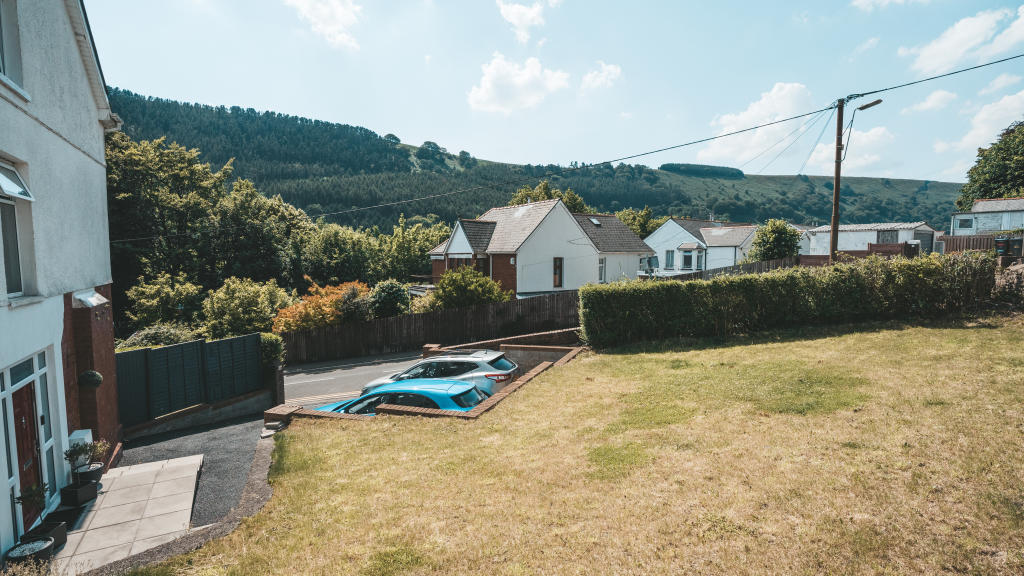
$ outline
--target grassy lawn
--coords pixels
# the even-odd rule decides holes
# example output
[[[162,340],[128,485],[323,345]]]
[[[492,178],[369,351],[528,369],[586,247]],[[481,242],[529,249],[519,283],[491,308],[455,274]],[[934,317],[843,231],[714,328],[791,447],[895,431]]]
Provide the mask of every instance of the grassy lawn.
[[[145,574],[417,574],[938,573],[1023,573],[1024,557],[1024,316],[912,326],[876,325],[782,333],[750,341],[672,343],[585,354],[564,368],[551,370],[474,423],[384,416],[369,422],[297,422],[279,437],[271,476],[275,494],[265,509],[229,536]]]

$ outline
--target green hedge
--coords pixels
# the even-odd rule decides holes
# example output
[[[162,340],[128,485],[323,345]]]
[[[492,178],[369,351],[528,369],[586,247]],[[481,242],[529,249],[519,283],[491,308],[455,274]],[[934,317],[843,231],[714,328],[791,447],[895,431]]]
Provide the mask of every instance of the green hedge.
[[[897,258],[888,260],[876,257],[820,268],[797,267],[765,273],[714,278],[708,281],[640,281],[584,286],[580,291],[580,315],[583,337],[590,345],[598,347],[619,345],[639,340],[652,340],[683,336],[721,336],[801,325],[936,316],[972,309],[988,300],[994,285],[995,261],[989,254],[969,252],[944,256],[936,255],[912,259]]]

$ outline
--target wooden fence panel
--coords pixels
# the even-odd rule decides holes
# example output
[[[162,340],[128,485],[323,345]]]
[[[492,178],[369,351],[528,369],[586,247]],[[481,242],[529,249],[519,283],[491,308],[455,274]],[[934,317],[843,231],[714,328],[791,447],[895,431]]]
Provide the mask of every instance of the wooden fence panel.
[[[985,251],[994,249],[994,236],[990,235],[976,235],[974,236],[943,236],[938,239],[944,243],[944,253],[950,253],[977,250]]]
[[[578,326],[578,295],[576,291],[566,291],[553,294],[505,302],[480,305],[468,308],[398,316],[357,323],[336,325],[282,334],[288,363],[302,363],[415,350],[428,343],[449,345]]]
[[[143,349],[117,353],[116,358],[116,371],[120,420],[123,426],[128,427],[135,425],[150,419],[148,406],[147,389],[147,350]]]

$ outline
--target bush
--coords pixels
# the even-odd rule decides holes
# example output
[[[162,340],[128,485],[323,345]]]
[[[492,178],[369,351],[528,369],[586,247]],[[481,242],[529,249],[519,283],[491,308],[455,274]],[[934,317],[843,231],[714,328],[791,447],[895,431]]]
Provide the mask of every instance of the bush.
[[[227,279],[222,287],[209,293],[203,304],[203,311],[205,319],[205,330],[208,337],[215,338],[244,335],[256,332],[269,332],[279,310],[293,304],[295,299],[289,292],[277,285],[276,281],[272,279],[264,283],[231,277]]]
[[[275,334],[263,332],[260,336],[261,366],[264,370],[271,368],[276,364],[280,364],[284,362],[285,354],[283,339],[279,336]]]
[[[757,228],[752,244],[749,259],[753,261],[760,261],[780,259],[795,256],[799,253],[799,245],[801,237],[801,232],[783,220],[777,219],[770,219],[764,225]]]
[[[461,267],[446,272],[442,275],[432,296],[437,309],[461,308],[485,303],[509,301],[512,295],[512,291],[503,291],[500,284],[472,268],[468,267]]]
[[[723,336],[791,326],[934,316],[969,310],[990,298],[994,283],[995,261],[989,254],[963,253],[955,255],[886,260],[876,257],[820,268],[790,268],[766,273],[714,278],[708,281],[636,281],[603,285],[587,285],[580,289],[580,315],[583,337],[593,346],[612,346],[635,341],[687,336]]]
[[[376,284],[369,294],[369,302],[373,317],[380,318],[400,315],[409,311],[410,299],[407,289],[400,283],[392,278]]]
[[[350,282],[339,285],[322,287],[313,283],[309,290],[309,294],[300,301],[277,312],[273,322],[273,332],[281,333],[333,325],[339,323],[366,320],[371,317],[370,304],[367,298],[370,289],[363,282]]]
[[[129,349],[165,346],[196,340],[202,338],[194,330],[184,325],[172,323],[158,323],[138,330],[117,346],[118,351]]]
[[[130,303],[130,310],[127,315],[137,326],[146,326],[159,323],[177,323],[192,324],[196,322],[201,308],[202,299],[200,286],[189,282],[186,274],[181,273],[177,277],[165,272],[157,275],[150,283],[139,277],[139,283],[128,290],[126,295]]]
[[[439,309],[436,301],[433,296],[433,292],[428,294],[414,298],[410,304],[410,312],[415,314],[431,312]]]

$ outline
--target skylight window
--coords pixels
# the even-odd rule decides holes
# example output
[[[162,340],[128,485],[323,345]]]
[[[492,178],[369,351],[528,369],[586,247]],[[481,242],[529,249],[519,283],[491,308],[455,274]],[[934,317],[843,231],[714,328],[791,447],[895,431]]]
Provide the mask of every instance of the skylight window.
[[[601,222],[598,219],[591,217],[588,219],[596,226],[601,226]]]
[[[18,199],[33,201],[34,199],[18,173],[14,168],[0,163],[0,193]]]

